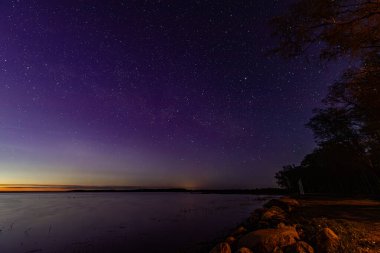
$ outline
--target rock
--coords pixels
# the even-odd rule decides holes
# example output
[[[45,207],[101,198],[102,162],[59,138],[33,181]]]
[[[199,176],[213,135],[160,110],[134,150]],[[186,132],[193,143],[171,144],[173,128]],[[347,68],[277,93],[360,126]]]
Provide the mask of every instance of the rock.
[[[296,240],[299,240],[299,236],[296,230],[292,227],[283,227],[285,228],[266,229],[262,229],[251,232],[241,238],[238,243],[238,247],[247,247],[254,251],[260,253],[272,253],[276,247],[280,247],[280,248],[292,245],[296,243]]]
[[[225,242],[229,244],[230,245],[234,244],[236,242],[236,238],[232,236],[230,236],[226,238]]]
[[[314,249],[307,243],[303,241],[298,241],[297,243],[286,248],[285,253],[314,253]]]
[[[240,248],[235,252],[238,253],[253,253],[249,248],[243,247],[241,248]]]
[[[323,228],[317,235],[317,248],[318,252],[330,253],[337,252],[339,251],[340,245],[340,240],[338,236],[329,228]]]
[[[271,225],[276,225],[281,222],[285,221],[287,216],[286,212],[284,210],[277,206],[273,206],[270,208],[262,214],[261,221],[261,222],[268,223]]]
[[[229,244],[225,242],[221,243],[220,243],[213,248],[210,252],[211,253],[231,253],[231,248]]]
[[[271,252],[274,253],[283,253],[283,250],[279,247],[278,246]]]
[[[279,207],[288,212],[291,212],[292,210],[300,205],[298,201],[294,199],[286,197],[283,197],[279,199],[273,199],[268,202],[265,205],[264,203],[264,207],[269,208],[275,206]]]
[[[306,233],[305,235],[304,227],[300,224],[295,224],[294,226],[296,229],[301,239],[301,240],[307,238]]]
[[[232,236],[233,236],[237,237],[242,235],[246,233],[247,231],[247,229],[245,227],[241,226],[237,228],[232,234]]]
[[[289,206],[296,207],[300,206],[300,203],[295,199],[288,197],[281,197],[279,200],[283,202],[288,204]]]

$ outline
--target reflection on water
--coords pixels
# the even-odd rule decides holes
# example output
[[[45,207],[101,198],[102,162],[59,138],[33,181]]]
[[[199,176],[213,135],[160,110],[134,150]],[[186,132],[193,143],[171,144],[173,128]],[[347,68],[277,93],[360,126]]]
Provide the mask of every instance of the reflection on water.
[[[8,193],[0,195],[0,253],[39,252],[59,253],[84,252],[157,252],[182,252],[199,247],[204,242],[211,241],[217,237],[222,236],[248,216],[252,210],[262,205],[263,200],[257,200],[258,196],[246,195],[208,195],[184,193]]]

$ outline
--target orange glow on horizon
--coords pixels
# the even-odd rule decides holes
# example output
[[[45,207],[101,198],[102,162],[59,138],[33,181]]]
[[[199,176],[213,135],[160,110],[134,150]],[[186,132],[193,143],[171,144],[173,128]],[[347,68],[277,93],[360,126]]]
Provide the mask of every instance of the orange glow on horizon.
[[[0,192],[45,192],[62,191],[66,191],[69,190],[65,188],[53,187],[14,187],[10,186],[6,187],[1,186],[0,188]]]

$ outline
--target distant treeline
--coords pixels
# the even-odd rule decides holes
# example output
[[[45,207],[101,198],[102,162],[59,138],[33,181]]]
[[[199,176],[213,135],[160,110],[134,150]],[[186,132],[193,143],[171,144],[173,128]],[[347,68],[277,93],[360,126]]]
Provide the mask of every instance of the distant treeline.
[[[380,2],[359,0],[352,4],[348,4],[344,1],[319,1],[297,0],[286,14],[273,19],[274,33],[277,37],[278,47],[274,51],[287,58],[315,55],[319,55],[321,60],[350,60],[353,65],[346,70],[340,79],[330,86],[327,97],[323,100],[324,106],[314,111],[314,115],[306,125],[313,131],[317,145],[316,149],[305,157],[299,165],[287,165],[275,175],[280,186],[288,189],[293,192],[298,191],[309,193],[371,194],[380,194],[380,19]]]
[[[102,189],[92,190],[72,190],[69,192],[163,192],[161,193],[168,192],[179,192],[177,193],[184,192],[188,193],[207,194],[244,194],[267,195],[281,195],[289,193],[286,189],[276,188],[269,188],[247,189],[224,189],[216,190],[204,189],[192,190],[180,188],[169,188],[167,189],[128,189],[124,190],[114,189],[116,190],[111,189],[107,189],[101,190]]]

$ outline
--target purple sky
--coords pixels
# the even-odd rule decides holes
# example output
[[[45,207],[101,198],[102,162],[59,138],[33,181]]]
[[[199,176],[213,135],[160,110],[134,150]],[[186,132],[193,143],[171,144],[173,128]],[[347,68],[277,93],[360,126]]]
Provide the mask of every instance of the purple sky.
[[[274,44],[268,22],[272,16],[284,11],[288,1],[265,0],[248,1],[135,1],[33,1],[4,1],[0,6],[0,183],[29,184],[126,185],[154,187],[227,188],[251,188],[275,185],[274,175],[283,165],[299,162],[314,146],[312,134],[304,125],[310,117],[312,109],[319,106],[329,84],[338,77],[342,67],[337,63],[320,65],[316,59],[306,62],[303,58],[287,61],[266,53]]]

